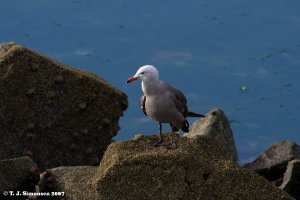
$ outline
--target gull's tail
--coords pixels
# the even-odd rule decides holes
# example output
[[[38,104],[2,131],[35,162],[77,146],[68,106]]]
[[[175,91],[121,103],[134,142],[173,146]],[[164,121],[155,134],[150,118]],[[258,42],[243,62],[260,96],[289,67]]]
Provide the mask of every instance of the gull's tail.
[[[188,110],[187,117],[205,117],[205,115],[200,114],[189,111]]]

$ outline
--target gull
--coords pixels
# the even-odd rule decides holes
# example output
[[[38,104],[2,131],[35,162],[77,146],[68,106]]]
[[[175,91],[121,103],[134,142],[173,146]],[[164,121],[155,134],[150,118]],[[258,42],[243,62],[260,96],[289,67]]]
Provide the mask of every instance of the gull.
[[[162,123],[169,123],[173,132],[178,132],[181,130],[184,132],[189,132],[189,124],[185,117],[205,117],[205,115],[199,114],[189,111],[187,105],[187,101],[185,97],[181,91],[160,80],[158,70],[154,66],[150,65],[146,65],[139,68],[136,73],[127,80],[127,84],[139,79],[141,80],[143,94],[140,99],[140,105],[142,110],[145,115],[159,122],[159,131],[160,137],[159,141],[154,144],[155,148],[162,145],[169,149],[176,148],[176,144],[172,143],[165,143],[163,138],[162,129]]]

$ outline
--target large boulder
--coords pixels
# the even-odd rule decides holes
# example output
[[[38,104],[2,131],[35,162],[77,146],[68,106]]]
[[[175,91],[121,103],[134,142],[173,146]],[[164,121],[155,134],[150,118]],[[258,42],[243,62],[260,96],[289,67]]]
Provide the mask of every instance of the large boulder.
[[[0,160],[0,187],[1,195],[12,196],[13,194],[4,193],[4,191],[11,191],[15,193],[17,193],[17,191],[35,191],[35,186],[37,183],[39,179],[39,170],[36,165],[32,160],[31,158],[27,157],[19,157],[21,158],[8,159]]]
[[[123,112],[127,107],[127,96],[123,93],[112,86],[102,79],[93,74],[65,65],[54,60],[41,55],[31,50],[14,43],[4,43],[0,45],[0,159],[19,157],[24,155],[32,157],[41,169],[50,168],[63,165],[97,165],[102,157],[103,153],[114,137],[119,129],[118,121]]]
[[[224,159],[223,151],[220,149],[218,141],[210,137],[204,136],[198,136],[190,139],[186,137],[180,138],[178,134],[165,134],[166,140],[173,140],[177,145],[177,149],[168,149],[161,147],[154,148],[151,144],[158,139],[158,135],[152,136],[139,136],[132,140],[112,143],[108,148],[101,162],[98,170],[92,180],[92,184],[96,190],[100,199],[106,200],[129,199],[168,199],[172,200],[177,199],[187,200],[206,199],[224,199],[222,200],[232,199],[263,200],[292,199],[288,194],[276,187],[265,179],[246,169],[242,168],[232,161]]]
[[[218,140],[220,144],[220,146],[223,150],[225,153],[226,158],[230,160],[237,161],[238,159],[236,148],[232,131],[230,125],[230,123],[225,114],[221,109],[214,109],[208,113],[205,118],[202,118],[193,123],[191,127],[189,132],[184,134],[184,136],[191,138],[200,135],[209,136],[214,138]]]
[[[300,160],[293,160],[288,163],[288,164],[286,172],[284,173],[283,182],[280,188],[286,191],[287,192],[296,199],[299,200],[300,200]]]
[[[270,181],[274,182],[277,186],[281,185],[282,182],[282,178],[287,167],[289,161],[296,159],[300,159],[300,146],[297,144],[293,142],[289,141],[280,141],[274,144],[268,149],[260,155],[252,162],[245,164],[244,167],[249,169],[265,177],[266,178]]]

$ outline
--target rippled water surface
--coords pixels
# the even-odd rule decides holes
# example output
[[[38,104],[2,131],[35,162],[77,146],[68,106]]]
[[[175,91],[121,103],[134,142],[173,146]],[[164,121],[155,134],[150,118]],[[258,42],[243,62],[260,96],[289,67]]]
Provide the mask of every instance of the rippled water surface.
[[[139,82],[126,86],[125,81],[143,64],[153,64],[159,69],[161,79],[182,90],[187,97],[190,110],[205,113],[216,107],[224,109],[231,122],[241,163],[249,161],[276,141],[286,139],[300,143],[299,101],[300,95],[299,81],[300,77],[300,0],[275,0],[271,1],[248,0],[240,1],[206,0],[138,1],[112,0],[109,1],[83,0],[48,1],[32,0],[21,1],[13,0],[8,1],[0,0],[1,7],[0,18],[0,42],[15,41],[60,61],[92,72],[102,77],[128,95],[129,107],[121,119],[121,129],[115,139],[119,140],[128,139],[139,133],[151,134],[158,131],[157,123],[146,118],[140,110],[138,100],[141,93]],[[168,130],[168,126],[163,127]]]

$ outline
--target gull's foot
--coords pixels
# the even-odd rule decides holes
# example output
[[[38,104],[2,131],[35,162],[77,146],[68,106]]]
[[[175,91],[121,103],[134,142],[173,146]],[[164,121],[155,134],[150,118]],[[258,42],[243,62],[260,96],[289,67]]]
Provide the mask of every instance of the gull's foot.
[[[167,149],[176,149],[177,147],[178,146],[174,143],[164,143],[163,146]]]
[[[154,144],[153,146],[155,147],[164,146],[163,140],[160,140],[155,143]]]

